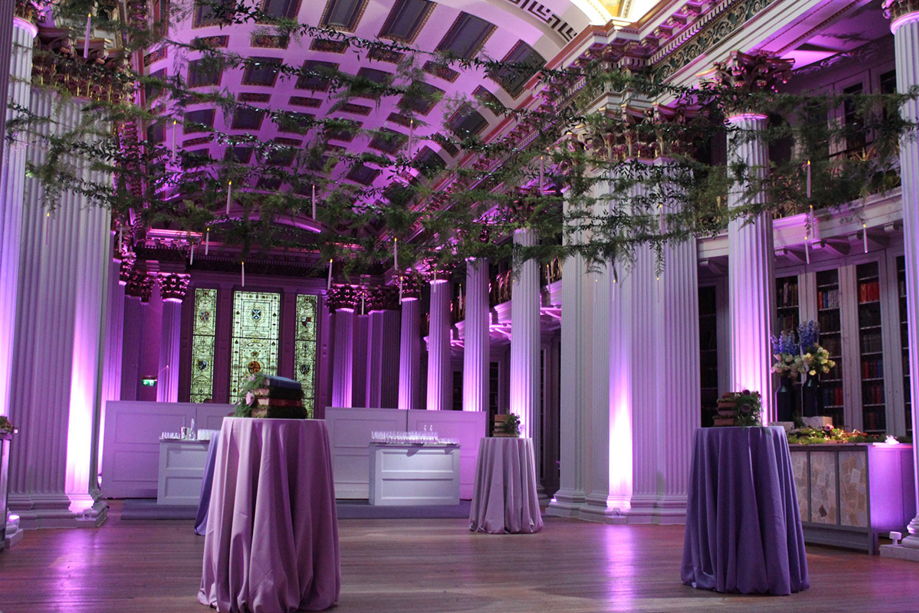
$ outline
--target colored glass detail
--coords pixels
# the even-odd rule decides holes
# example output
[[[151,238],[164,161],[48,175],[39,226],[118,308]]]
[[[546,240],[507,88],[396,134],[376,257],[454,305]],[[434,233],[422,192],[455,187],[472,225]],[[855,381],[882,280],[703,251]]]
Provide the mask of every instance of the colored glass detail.
[[[296,324],[294,355],[294,378],[301,383],[304,394],[303,403],[309,414],[312,418],[315,404],[315,370],[316,362],[318,298],[314,295],[298,295],[296,306]]]
[[[279,343],[279,328],[280,294],[276,293],[238,291],[234,293],[231,369],[230,376],[230,402],[237,402],[240,389],[251,376],[257,373],[276,375]]]
[[[217,294],[217,289],[204,289],[200,288],[195,290],[194,317],[192,336],[192,346],[190,402],[203,402],[212,398],[214,374],[213,367],[215,346]]]

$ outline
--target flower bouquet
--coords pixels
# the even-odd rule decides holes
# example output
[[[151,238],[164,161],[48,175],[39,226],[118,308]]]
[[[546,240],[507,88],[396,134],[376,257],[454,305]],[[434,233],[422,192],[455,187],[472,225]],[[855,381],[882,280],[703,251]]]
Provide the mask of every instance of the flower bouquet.
[[[742,426],[749,427],[762,425],[761,418],[762,409],[760,392],[744,390],[743,391],[725,393],[718,401],[719,416],[714,419],[714,426]]]
[[[829,358],[829,352],[818,343],[819,335],[819,328],[817,322],[810,320],[798,326],[796,342],[794,331],[783,331],[778,337],[772,336],[773,356],[775,360],[771,371],[782,376],[791,376],[795,374],[802,374],[815,375],[819,373],[826,374],[835,366],[835,362]]]
[[[5,434],[10,434],[15,433],[16,429],[6,416],[0,415],[0,435]]]

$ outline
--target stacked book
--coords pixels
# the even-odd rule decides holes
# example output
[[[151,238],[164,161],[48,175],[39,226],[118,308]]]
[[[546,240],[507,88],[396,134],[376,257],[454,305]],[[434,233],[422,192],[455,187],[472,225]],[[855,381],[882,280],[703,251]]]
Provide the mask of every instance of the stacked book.
[[[287,378],[275,376],[265,376],[262,380],[262,386],[252,391],[255,401],[251,411],[251,417],[299,419],[305,419],[309,416],[302,403],[303,395],[302,387],[300,382]]]

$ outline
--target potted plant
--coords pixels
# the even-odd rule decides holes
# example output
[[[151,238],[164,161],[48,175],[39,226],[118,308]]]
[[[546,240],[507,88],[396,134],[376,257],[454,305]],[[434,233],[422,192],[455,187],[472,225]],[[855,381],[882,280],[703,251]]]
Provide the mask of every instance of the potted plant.
[[[749,427],[762,425],[761,418],[762,409],[760,392],[744,390],[740,392],[731,392],[724,394],[718,402],[719,416],[715,418],[714,426],[742,426]]]
[[[520,433],[520,422],[519,417],[515,414],[511,413],[507,415],[496,415],[493,435],[497,437],[519,437]]]

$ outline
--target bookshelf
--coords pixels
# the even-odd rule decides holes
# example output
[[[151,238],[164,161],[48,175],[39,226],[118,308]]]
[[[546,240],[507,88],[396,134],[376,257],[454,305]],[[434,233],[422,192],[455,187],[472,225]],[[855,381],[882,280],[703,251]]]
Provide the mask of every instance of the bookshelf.
[[[820,380],[823,405],[823,414],[831,417],[835,426],[845,426],[844,411],[844,403],[842,339],[840,304],[839,269],[832,269],[816,272],[817,319],[820,331],[820,344],[829,351],[830,358],[836,362],[835,368],[829,373],[821,376]]]
[[[907,321],[906,274],[904,256],[898,256],[896,259],[899,332],[901,341],[902,362],[903,370],[903,394],[905,414],[905,425],[908,432],[912,431],[910,385],[909,352]]]
[[[798,275],[776,278],[776,292],[777,314],[776,325],[774,331],[775,337],[784,331],[796,331],[800,321],[799,296],[799,286]]]
[[[858,312],[858,332],[860,356],[860,368],[862,395],[862,419],[863,427],[866,432],[884,432],[886,427],[881,302],[879,266],[876,261],[856,265]]]
[[[717,410],[718,390],[717,312],[717,286],[704,286],[699,288],[699,314],[700,348],[701,399],[702,415],[702,427],[711,427],[713,416]]]

